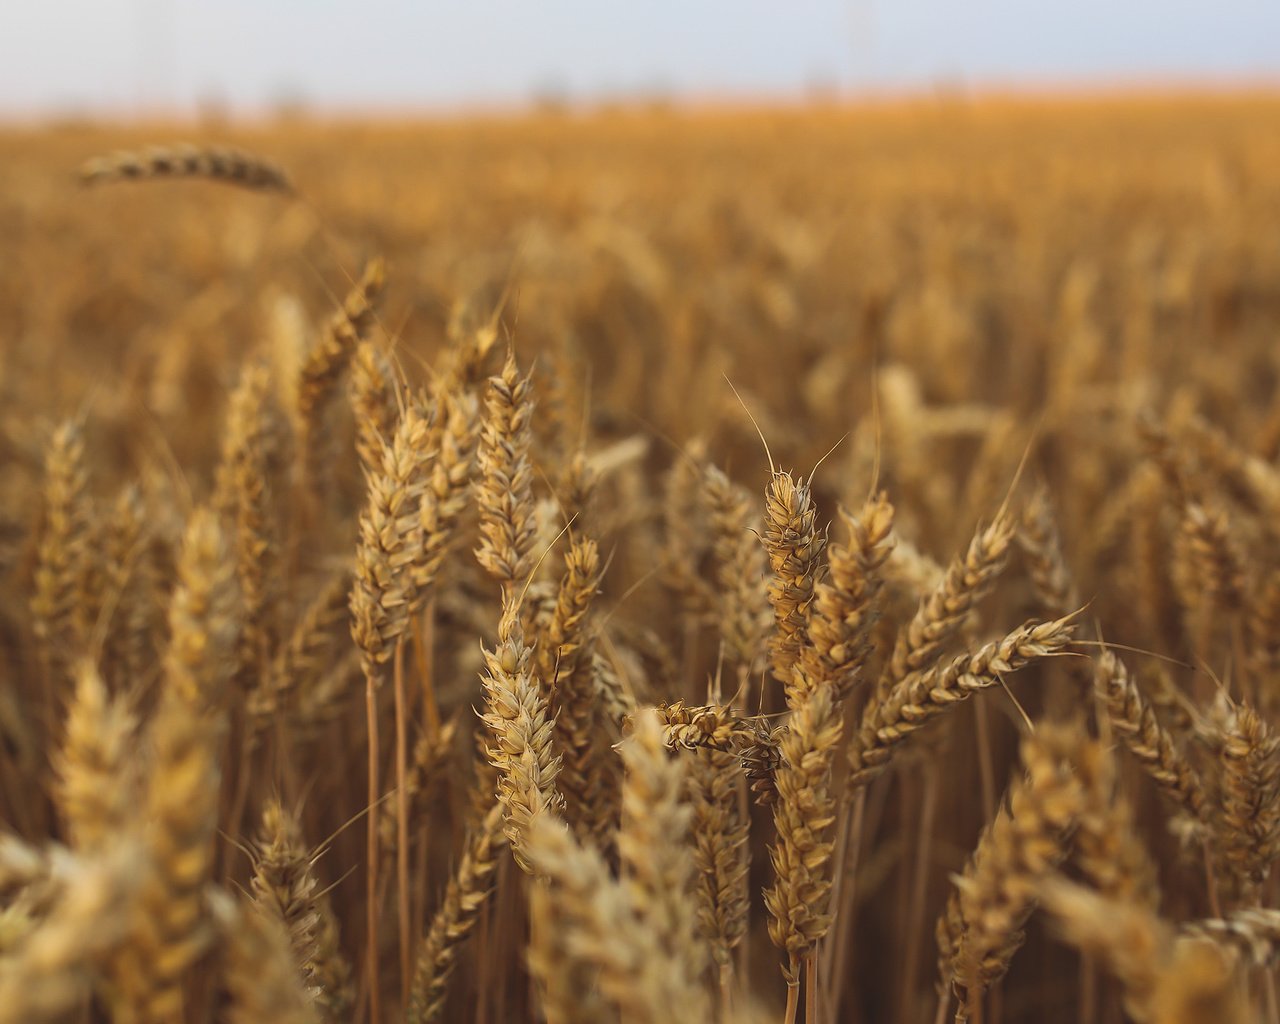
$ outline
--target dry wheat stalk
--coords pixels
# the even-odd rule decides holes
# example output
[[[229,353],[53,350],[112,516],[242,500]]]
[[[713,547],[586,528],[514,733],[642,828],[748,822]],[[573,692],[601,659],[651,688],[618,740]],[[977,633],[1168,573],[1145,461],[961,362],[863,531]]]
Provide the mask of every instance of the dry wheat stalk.
[[[408,1024],[423,1024],[438,1019],[443,1012],[448,991],[448,984],[461,948],[471,933],[490,894],[501,848],[505,842],[502,805],[494,804],[468,840],[461,861],[448,882],[444,897],[432,920],[417,957],[407,1014]]]
[[[1037,660],[1060,652],[1070,642],[1072,627],[1069,618],[1026,625],[970,654],[962,655],[945,665],[938,665],[924,673],[910,676],[895,688],[884,701],[873,701],[867,705],[850,748],[850,790],[867,784],[885,770],[895,750],[915,733],[955,704],[968,698],[971,694],[998,684],[1004,675],[1022,669]]]
[[[320,1017],[311,994],[305,989],[294,960],[286,927],[280,918],[256,903],[225,904],[231,901],[219,901],[225,903],[218,912],[225,958],[225,982],[231,1001],[227,1018],[230,1024],[257,1024],[266,1020],[283,1024],[318,1024]]]
[[[467,505],[476,466],[476,440],[478,413],[474,399],[468,394],[444,394],[439,398],[437,420],[430,439],[435,453],[419,508],[421,547],[413,562],[412,579],[417,592],[411,608],[416,611],[433,591],[433,585],[451,545],[460,519]]]
[[[254,903],[284,924],[294,965],[310,1003],[314,1003],[327,1019],[340,1019],[347,996],[340,983],[336,991],[327,989],[324,982],[350,975],[350,969],[336,949],[321,950],[322,922],[329,918],[325,928],[336,929],[331,910],[322,902],[313,866],[313,855],[306,849],[299,821],[274,798],[264,806],[260,835],[253,849],[253,874],[249,887]]]
[[[684,975],[671,981],[677,988],[696,988],[702,976],[706,950],[696,942],[696,909],[692,896],[695,874],[693,855],[689,840],[691,810],[683,798],[685,772],[680,761],[669,755],[663,740],[659,715],[651,708],[636,713],[632,732],[619,749],[626,772],[622,789],[622,825],[617,841],[622,888],[638,923],[665,948],[678,955]]]
[[[408,805],[408,817],[410,821],[420,821],[426,817],[428,809],[428,797],[446,777],[453,760],[457,721],[451,720],[442,724],[435,733],[423,732],[415,743],[405,782]],[[394,802],[388,801],[379,809],[381,840],[384,849],[396,850],[398,842],[397,809]]]
[[[230,399],[221,469],[234,523],[234,547],[244,618],[240,657],[241,684],[248,688],[255,683],[274,644],[273,623],[277,572],[275,562],[278,545],[274,536],[276,524],[268,475],[274,426],[267,406],[271,382],[267,367],[253,364],[245,370]]]
[[[1097,741],[1086,740],[1082,732],[1072,756],[1082,787],[1082,802],[1073,839],[1073,852],[1082,872],[1102,895],[1153,910],[1158,907],[1160,895],[1156,867],[1141,838],[1129,803],[1118,790],[1116,765],[1113,756]]]
[[[742,814],[738,786],[741,770],[738,760],[732,754],[714,749],[694,750],[688,776],[689,799],[692,810],[692,835],[697,878],[699,936],[708,944],[711,961],[723,971],[730,963],[732,955],[746,935],[749,911],[748,871],[750,863],[749,822]]]
[[[532,652],[514,629],[492,650],[484,650],[485,671],[482,680],[487,706],[483,719],[489,734],[487,757],[498,773],[497,791],[503,810],[504,828],[516,862],[526,872],[533,870],[523,847],[532,821],[547,810],[559,810],[564,803],[555,783],[562,759],[553,752],[552,733],[555,723],[549,718],[546,701],[532,671]]]
[[[912,621],[899,632],[894,648],[877,687],[877,698],[882,702],[905,683],[912,682],[936,663],[945,645],[964,625],[976,604],[988,593],[1007,564],[1009,550],[1015,531],[1013,519],[1001,515],[986,527],[977,531],[964,557],[955,560],[935,587],[921,603]]]
[[[1007,970],[1011,958],[1023,941],[1021,931],[1034,906],[1039,885],[1068,854],[1067,841],[1076,824],[1083,802],[1082,788],[1065,757],[1076,743],[1070,731],[1043,724],[1022,743],[1022,762],[1027,775],[1010,786],[1009,797],[983,835],[963,874],[956,878],[959,917],[963,921],[950,971],[962,994],[962,1005],[968,1010],[981,1005],[982,993]]]
[[[774,609],[775,629],[769,641],[770,661],[775,678],[783,682],[789,708],[797,708],[801,695],[795,692],[793,670],[808,639],[807,632],[810,609],[826,537],[819,533],[809,485],[785,472],[775,472],[766,491],[764,542],[772,573],[768,586],[769,599]]]
[[[1016,536],[1017,541],[1025,556],[1034,591],[1042,611],[1057,618],[1069,614],[1080,606],[1077,590],[1063,555],[1061,538],[1048,489],[1042,484],[1035,489],[1023,509]]]
[[[338,392],[339,383],[359,345],[372,328],[376,315],[375,305],[385,285],[385,264],[376,258],[367,264],[361,276],[344,299],[343,307],[328,321],[318,345],[306,356],[300,369],[297,390],[297,412],[300,425],[301,449],[304,454],[309,480],[323,480],[324,463],[328,456],[325,427],[328,408]]]
[[[1247,906],[1255,901],[1280,849],[1280,742],[1269,727],[1251,707],[1242,704],[1232,715],[1222,739],[1221,808],[1218,824],[1218,845],[1241,890],[1241,902]]]
[[[137,731],[137,716],[125,697],[111,697],[93,662],[85,659],[76,667],[76,690],[66,718],[64,742],[59,765],[58,804],[76,850],[92,851],[105,847],[130,826],[140,781],[137,762],[131,759]]]
[[[219,758],[224,732],[226,694],[234,670],[238,638],[238,607],[233,564],[214,514],[200,508],[189,522],[178,567],[179,583],[170,607],[170,640],[159,705],[147,729],[152,758],[142,801],[143,840],[149,867],[130,913],[130,939],[109,965],[117,1019],[124,1021],[162,1021],[179,1011],[183,1003],[182,976],[206,949],[210,938],[204,891],[212,868],[220,781]]]
[[[72,661],[83,649],[90,623],[86,621],[87,603],[84,596],[91,564],[91,515],[83,429],[78,421],[65,421],[55,432],[46,453],[42,517],[30,605],[34,632],[51,675],[51,683],[62,684]]]
[[[115,692],[137,684],[154,661],[159,645],[155,566],[149,547],[153,539],[140,489],[133,483],[121,488],[102,532],[103,563],[106,577],[101,602],[102,614],[110,613],[109,628],[105,622],[100,661],[104,677]]]
[[[743,717],[731,708],[722,705],[686,706],[682,700],[669,704],[659,704],[656,709],[664,729],[664,741],[669,748],[690,750],[709,749],[725,752],[739,752],[760,741],[766,729],[757,719]]]
[[[734,484],[716,467],[707,467],[704,476],[705,494],[713,537],[712,545],[718,588],[708,598],[713,604],[721,638],[747,677],[752,673],[769,635],[770,614],[767,591],[760,584],[765,578],[768,562],[756,535],[759,530],[758,515],[753,512],[751,499],[744,489]]]
[[[599,852],[578,845],[565,825],[550,814],[536,820],[529,835],[529,854],[540,882],[530,891],[534,937],[530,952],[530,969],[548,988],[560,972],[594,978],[600,994],[615,1007],[625,1007],[628,1020],[643,1024],[665,1024],[679,1019],[707,1020],[708,1004],[701,985],[689,986],[688,948],[670,948],[652,929],[654,918],[637,919],[631,899],[613,879]]]
[[[835,820],[836,803],[831,790],[831,768],[841,736],[841,715],[835,703],[834,687],[827,685],[804,692],[780,742],[781,763],[776,772],[777,799],[773,807],[777,840],[770,852],[776,880],[764,897],[771,916],[770,937],[789,957],[782,969],[790,987],[798,986],[801,965],[829,930],[831,922],[828,906],[832,880],[827,866],[834,848],[829,829]]]
[[[480,563],[501,585],[508,600],[532,570],[535,532],[532,493],[532,469],[529,456],[531,440],[530,422],[533,409],[530,379],[520,377],[513,353],[509,352],[500,375],[491,378],[486,392],[478,458],[480,474],[476,497],[480,511],[481,542],[475,554]]]
[[[868,498],[856,516],[841,512],[850,536],[849,545],[835,544],[828,547],[828,576],[817,584],[808,629],[809,642],[802,648],[792,686],[802,690],[821,685],[833,686],[836,705],[841,705],[851,690],[857,672],[869,652],[869,636],[877,614],[876,600],[883,583],[882,572],[895,544],[892,531],[894,510],[884,493]]]
[[[420,551],[419,505],[424,488],[428,423],[413,404],[408,405],[392,439],[384,445],[379,471],[368,479],[369,500],[360,518],[355,581],[351,590],[352,636],[361,653],[366,677],[374,682],[380,681],[381,667],[390,659],[397,642],[408,627],[410,604],[416,591],[409,571]]]
[[[1152,708],[1139,691],[1123,663],[1110,650],[1104,650],[1097,659],[1095,688],[1107,711],[1111,727],[1131,754],[1140,762],[1156,784],[1195,825],[1205,823],[1207,814],[1203,784],[1193,765],[1178,750],[1171,735],[1159,722]]]
[[[604,842],[604,825],[609,818],[602,805],[606,781],[600,761],[603,753],[595,728],[598,706],[590,665],[591,646],[587,631],[587,615],[600,581],[599,548],[591,539],[577,539],[565,556],[566,569],[548,627],[541,639],[540,677],[551,695],[550,708],[555,719],[554,740],[563,764],[556,782],[565,799],[565,818],[581,841]]]
[[[367,472],[377,472],[383,444],[391,435],[399,418],[400,389],[396,373],[386,355],[372,342],[366,339],[360,341],[353,354],[351,364],[350,397],[357,432],[356,447],[362,465]]]
[[[67,1015],[83,1005],[97,975],[97,968],[127,939],[131,912],[147,872],[147,853],[131,834],[117,834],[109,845],[98,850],[93,857],[68,865],[51,911],[29,929],[22,942],[0,964],[0,1023],[16,1024],[64,1020]]]
[[[1139,904],[1108,899],[1062,879],[1048,879],[1038,887],[1043,907],[1056,917],[1063,936],[1070,943],[1098,955],[1125,988],[1124,1007],[1136,1024],[1197,1024],[1210,1021],[1237,1024],[1253,1019],[1241,997],[1233,956],[1216,942],[1192,935],[1178,940],[1172,927]]]
[[[331,575],[299,617],[288,637],[277,649],[257,688],[248,695],[246,704],[251,728],[257,733],[265,731],[287,710],[297,711],[297,706],[307,694],[313,694],[318,687],[322,674],[342,644],[344,632],[341,627],[350,620],[349,597],[352,587],[351,573],[345,569]]]
[[[707,528],[711,513],[709,484],[705,486],[703,463],[706,457],[706,444],[696,437],[685,445],[685,457],[674,460],[664,476],[662,488],[663,535],[662,566],[664,582],[680,600],[683,613],[691,619],[701,621],[712,617],[719,600],[712,588],[702,576],[700,570],[712,547]]]

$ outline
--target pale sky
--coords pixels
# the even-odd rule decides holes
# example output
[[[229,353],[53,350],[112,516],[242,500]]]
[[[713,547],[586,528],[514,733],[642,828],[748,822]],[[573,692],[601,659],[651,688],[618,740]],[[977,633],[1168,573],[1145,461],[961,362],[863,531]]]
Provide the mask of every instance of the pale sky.
[[[362,3],[308,0],[0,0],[0,116],[77,112],[191,111],[205,98],[248,113],[290,96],[322,109],[433,109],[512,104],[550,93],[581,100],[659,93],[675,97],[800,96],[817,82],[849,91],[920,89],[939,84],[981,86],[1280,80],[1280,0],[713,0],[452,0],[372,0]]]

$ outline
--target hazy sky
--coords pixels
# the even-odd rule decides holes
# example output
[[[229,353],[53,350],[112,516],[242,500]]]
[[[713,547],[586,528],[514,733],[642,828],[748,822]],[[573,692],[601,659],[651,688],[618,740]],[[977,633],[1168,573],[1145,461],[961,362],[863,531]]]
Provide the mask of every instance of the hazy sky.
[[[190,110],[202,99],[214,99],[238,109],[257,109],[287,95],[324,107],[434,107],[510,103],[548,92],[584,99],[639,93],[712,96],[800,94],[817,82],[849,89],[917,88],[939,82],[985,84],[1280,78],[1280,0],[691,0],[453,0],[369,0],[363,3],[308,0],[0,0],[0,112],[7,115],[72,110],[110,110],[127,113],[162,107]]]

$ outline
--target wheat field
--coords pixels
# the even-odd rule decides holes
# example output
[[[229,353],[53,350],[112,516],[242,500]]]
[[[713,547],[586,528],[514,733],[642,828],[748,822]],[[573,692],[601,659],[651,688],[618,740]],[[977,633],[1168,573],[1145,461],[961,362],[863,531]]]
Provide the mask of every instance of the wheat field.
[[[1017,1022],[1280,1023],[1275,964],[1280,924],[1280,437],[1280,97],[1262,93],[968,99],[958,96],[850,107],[637,109],[411,122],[103,127],[71,122],[0,133],[0,1022],[349,1022]]]

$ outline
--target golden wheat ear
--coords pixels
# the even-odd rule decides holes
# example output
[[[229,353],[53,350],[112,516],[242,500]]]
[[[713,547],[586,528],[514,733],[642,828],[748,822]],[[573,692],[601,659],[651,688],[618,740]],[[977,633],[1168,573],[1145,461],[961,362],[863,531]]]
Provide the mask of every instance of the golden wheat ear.
[[[208,180],[254,190],[294,194],[294,186],[282,168],[265,158],[235,148],[183,144],[174,146],[152,146],[136,151],[121,151],[87,160],[79,170],[80,182],[87,186],[114,182],[188,178]]]

